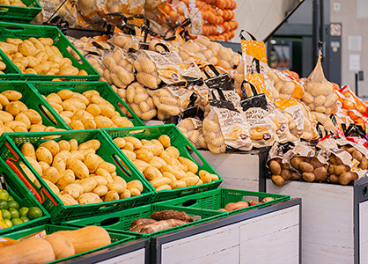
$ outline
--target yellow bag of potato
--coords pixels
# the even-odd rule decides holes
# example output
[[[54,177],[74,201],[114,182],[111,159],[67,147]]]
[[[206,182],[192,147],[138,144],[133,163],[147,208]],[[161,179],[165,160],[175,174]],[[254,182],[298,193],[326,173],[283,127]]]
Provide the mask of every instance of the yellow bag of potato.
[[[112,51],[107,53],[103,56],[103,63],[106,68],[104,71],[104,76],[107,81],[111,84],[113,84],[120,88],[124,88],[128,85],[133,82],[135,78],[134,75],[133,58],[124,50],[117,47]]]
[[[311,110],[329,115],[335,113],[337,110],[337,104],[338,96],[335,92],[333,85],[328,81],[326,79],[324,75],[321,63],[321,51],[320,49],[319,58],[316,66],[308,78],[307,82],[304,85],[305,93],[302,100]]]

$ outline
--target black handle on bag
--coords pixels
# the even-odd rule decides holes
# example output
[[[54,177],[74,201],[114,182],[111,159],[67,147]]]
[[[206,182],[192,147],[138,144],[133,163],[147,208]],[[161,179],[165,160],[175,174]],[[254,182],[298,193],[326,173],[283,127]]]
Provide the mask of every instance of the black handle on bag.
[[[257,40],[252,34],[247,31],[243,30],[242,29],[239,35],[240,39],[245,40],[246,40],[245,36],[243,34],[244,32],[248,34],[251,38],[251,39],[256,41]]]
[[[245,90],[244,85],[244,83],[249,84],[249,85],[251,88],[253,96],[258,95],[258,92],[254,85],[246,80],[243,80],[243,81],[241,85],[241,91],[243,95],[244,99],[248,98],[248,97]]]
[[[207,77],[208,78],[212,78],[205,69],[207,67],[208,67],[213,71],[216,76],[219,76],[220,74],[216,68],[212,64],[208,64],[204,66],[202,70],[203,70],[203,71]]]
[[[157,46],[164,48],[165,52],[168,53],[170,52],[170,50],[165,44],[161,43],[156,43],[154,47],[156,52],[160,53],[164,53],[157,50]]]

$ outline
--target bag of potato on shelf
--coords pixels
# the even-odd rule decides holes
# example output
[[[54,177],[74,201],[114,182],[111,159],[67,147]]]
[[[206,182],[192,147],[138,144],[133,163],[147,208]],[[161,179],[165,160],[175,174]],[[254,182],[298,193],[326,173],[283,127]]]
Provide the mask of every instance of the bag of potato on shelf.
[[[243,111],[246,119],[250,127],[249,134],[252,142],[252,146],[258,148],[269,146],[272,146],[275,141],[277,141],[276,130],[276,125],[271,121],[268,110],[268,104],[265,94],[259,94],[254,86],[251,83],[250,85],[253,91],[253,96],[246,98],[240,102]],[[243,82],[246,83],[246,81]]]
[[[292,168],[298,171],[301,175],[302,179],[308,182],[326,182],[328,177],[328,154],[326,151],[317,149],[313,146],[309,146],[307,142],[303,141],[304,142],[297,142],[292,152],[292,156],[290,158],[290,164]]]
[[[214,98],[221,98],[221,100],[224,100],[229,101],[233,103],[235,107],[239,107],[240,105],[240,97],[235,90],[234,84],[233,83],[227,74],[220,74],[217,70],[213,65],[207,65],[203,69],[203,71],[207,77],[208,78],[204,81],[207,86],[210,90]],[[211,76],[209,72],[206,71],[206,67],[209,67],[212,72],[215,76]],[[220,94],[219,90],[220,91],[221,89],[222,93]],[[221,96],[223,95],[224,97]]]
[[[192,82],[194,83],[189,82],[189,85],[185,88],[189,90],[189,91],[193,91],[196,95],[198,95],[196,100],[194,103],[194,105],[198,106],[203,112],[209,103],[209,99],[210,91],[208,87],[204,82],[200,81],[197,82]]]
[[[292,154],[292,150],[296,143],[289,142],[285,143],[275,142],[271,149],[270,148],[268,159],[265,165],[269,168],[271,175],[271,179],[274,184],[281,187],[288,181],[293,180],[298,181],[296,180],[301,180],[301,175],[295,170],[291,168],[290,163],[290,158]]]
[[[71,0],[64,1],[60,0],[50,1],[44,0],[40,0],[39,2],[42,8],[42,11],[38,14],[34,20],[37,24],[42,24],[50,20],[50,18],[54,18],[57,16],[61,16],[64,21],[68,22],[70,28],[74,28],[76,26],[78,14],[77,13],[77,9],[75,5],[75,1]]]
[[[90,27],[91,25],[93,30],[93,24],[103,24],[104,22],[103,18],[107,12],[104,1],[90,0],[78,0],[77,5],[77,10],[78,10],[80,15],[81,15],[82,20],[81,21],[78,17],[78,23],[82,21],[82,25],[84,25],[84,23],[90,24]]]
[[[106,68],[104,71],[104,76],[109,84],[113,84],[120,88],[124,88],[128,85],[133,82],[135,78],[134,75],[133,59],[126,51],[116,47],[113,51],[104,54],[103,59],[103,63]]]
[[[274,124],[275,124],[276,128],[277,141],[281,143],[292,142],[296,139],[295,138],[290,132],[288,126],[289,121],[288,121],[287,117],[284,116],[279,109],[278,110],[272,101],[267,100],[268,104],[269,117]]]
[[[163,54],[156,52],[144,50],[140,50],[138,54],[137,58],[134,62],[134,66],[137,72],[136,77],[138,82],[147,87],[151,89],[157,89],[161,82],[162,81],[169,85],[176,85],[180,84],[184,86],[186,85],[185,79],[181,77],[180,71],[180,67],[176,64],[182,62],[180,58],[176,52],[168,52]]]
[[[193,92],[181,87],[173,86],[169,85],[169,86],[155,90],[147,89],[147,93],[152,96],[154,105],[157,107],[157,116],[159,120],[169,120],[172,116],[176,116],[183,112],[187,108],[191,101],[190,99]]]
[[[179,122],[177,126],[179,129],[188,140],[193,144],[195,148],[200,149],[200,148],[205,149],[207,149],[207,145],[204,134],[203,133],[203,122],[198,118],[193,118],[190,117],[183,119]]]
[[[135,52],[139,50],[139,42],[134,36],[130,35],[125,35],[120,29],[116,28],[114,34],[112,38],[107,41],[112,44],[114,44],[113,45],[123,49],[126,51],[131,51]]]
[[[337,133],[335,125],[331,119],[330,117],[325,114],[317,112],[312,111],[311,113],[315,118],[317,122],[322,124],[326,129],[334,134],[336,134]]]
[[[199,65],[204,65],[208,64],[217,65],[219,64],[219,58],[214,55],[211,50],[206,47],[198,42],[197,42],[193,40],[189,40],[180,46],[179,53],[180,57],[185,61],[193,62]]]
[[[320,46],[319,58],[316,66],[308,78],[307,82],[304,85],[305,93],[302,99],[302,101],[306,103],[311,110],[329,115],[335,113],[337,109],[336,103],[339,97],[335,94],[333,85],[328,81],[326,79],[324,75],[321,63],[321,50],[322,46]]]
[[[98,72],[101,76],[99,80],[100,81],[107,82],[106,78],[104,77],[105,69],[106,69],[100,56],[92,55],[90,54],[86,56],[87,61],[89,62],[94,69],[98,71]]]
[[[214,153],[224,153],[226,150],[226,145],[235,149],[247,151],[251,150],[252,146],[249,134],[249,125],[245,118],[245,116],[235,108],[232,102],[228,101],[210,100],[211,109],[208,115],[203,122],[203,131],[207,144],[209,150]]]
[[[133,82],[125,89],[118,89],[117,93],[119,97],[123,99],[132,110],[140,119],[148,121],[155,117],[157,113],[152,97],[148,94],[146,90],[141,84],[137,82]],[[129,113],[124,106],[124,110],[121,111],[125,112]]]

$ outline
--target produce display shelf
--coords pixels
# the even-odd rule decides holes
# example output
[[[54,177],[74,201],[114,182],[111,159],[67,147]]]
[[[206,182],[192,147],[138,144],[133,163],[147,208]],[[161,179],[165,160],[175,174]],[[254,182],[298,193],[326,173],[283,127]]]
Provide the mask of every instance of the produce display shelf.
[[[289,200],[291,196],[285,195],[264,193],[240,190],[220,188],[192,195],[174,199],[161,202],[157,203],[160,205],[171,206],[176,206],[186,208],[198,208],[212,210],[217,210],[223,208],[230,203],[235,203],[241,201],[245,201],[249,202],[249,200],[258,201],[259,197],[262,199],[268,197],[274,198],[274,200],[240,209],[225,213],[231,215],[247,211],[264,207],[268,206],[284,201]]]
[[[120,113],[121,116],[129,118],[120,110],[119,106],[123,106],[129,111],[132,116],[134,126],[143,126],[145,125],[133,111],[129,107],[112,89],[107,83],[103,82],[32,82],[32,84],[37,90],[40,94],[46,96],[52,93],[56,93],[61,90],[70,90],[74,92],[81,93],[92,90],[99,92],[101,97],[108,101],[114,106],[116,111]],[[60,117],[64,126],[71,130],[68,124]]]
[[[29,80],[50,81],[56,78],[80,81],[94,81],[100,78],[99,74],[80,53],[71,43],[57,27],[38,25],[20,24],[16,23],[0,22],[0,41],[4,41],[8,38],[16,38],[24,40],[31,37],[38,38],[50,38],[53,40],[53,44],[59,49],[64,58],[68,58],[72,61],[72,65],[80,70],[85,70],[89,75],[51,75],[29,74],[23,74],[17,67],[17,72],[23,80]],[[75,59],[67,49],[70,48],[80,56],[81,60],[80,62]],[[4,52],[0,50],[0,55],[5,56]]]
[[[11,172],[8,169],[4,161],[0,159],[0,176],[4,177],[5,184],[5,188],[8,192],[21,207],[39,207],[43,214],[43,216],[35,219],[31,219],[27,222],[7,228],[0,230],[0,236],[13,232],[41,225],[46,223],[50,219],[50,215],[45,209],[30,192],[21,182],[18,178],[13,176]]]
[[[39,133],[14,133],[8,134],[0,138],[0,156],[13,171],[15,177],[19,177],[27,187],[33,194],[49,212],[51,216],[51,222],[55,223],[85,217],[104,214],[117,211],[144,204],[154,195],[152,187],[148,185],[129,163],[125,162],[125,158],[112,146],[105,134],[99,130],[86,130],[84,131],[47,132]],[[106,161],[116,165],[116,173],[127,181],[136,180],[140,180],[144,188],[141,195],[129,198],[106,202],[84,205],[79,205],[64,206],[56,194],[52,192],[49,187],[38,174],[22,154],[20,148],[24,142],[30,142],[36,147],[42,143],[51,140],[59,141],[62,140],[76,139],[80,143],[93,139],[100,140],[101,146],[95,153],[100,156]],[[35,175],[41,186],[37,187],[27,176],[23,169],[21,168],[20,163],[26,165],[31,172]]]
[[[38,95],[37,91],[35,91],[32,85],[27,82],[23,81],[0,81],[0,93],[4,91],[10,90],[19,91],[22,95],[21,101],[30,109],[32,109],[38,112],[42,118],[42,124],[46,126],[52,126],[61,129],[67,130],[68,128],[63,120],[47,102],[45,99]]]
[[[189,227],[194,226],[227,216],[226,212],[205,210],[194,208],[181,208],[173,206],[166,206],[153,204],[151,205],[147,205],[134,208],[101,216],[88,217],[88,218],[64,222],[61,224],[66,225],[82,227],[92,225],[100,226],[109,231],[116,232],[122,232],[130,235],[134,235],[140,238],[150,238],[154,236],[158,236],[169,233]],[[129,230],[133,221],[139,218],[150,218],[151,214],[155,212],[163,211],[164,210],[173,210],[185,212],[189,215],[195,217],[196,221],[190,223],[159,231],[148,234],[144,234],[130,231]]]
[[[155,191],[154,201],[166,200],[179,197],[185,195],[187,195],[214,189],[220,185],[222,181],[221,177],[217,173],[196,149],[174,124],[167,125],[162,125],[145,127],[125,128],[108,128],[103,130],[108,136],[114,145],[116,150],[120,152],[124,157],[124,161],[134,167],[135,172],[145,178],[134,166],[131,162],[116,145],[112,140],[118,137],[132,136],[141,140],[144,139],[148,140],[157,139],[162,135],[168,135],[171,140],[171,145],[175,147],[179,150],[181,156],[189,159],[198,165],[198,171],[205,170],[210,173],[218,175],[219,180],[204,184],[171,190]]]
[[[22,0],[23,4],[27,5],[25,6],[27,7],[23,7],[7,5],[1,4],[0,7],[3,10],[0,10],[0,20],[2,21],[6,21],[19,23],[20,22],[25,23],[30,22],[42,11],[42,7],[41,6],[37,0]]]
[[[14,232],[4,235],[4,237],[15,239],[19,239],[45,230],[47,235],[51,234],[58,231],[70,231],[80,229],[76,227],[66,226],[61,225],[45,224],[47,225],[42,225],[19,231]],[[135,240],[135,237],[130,235],[112,232],[108,232],[110,236],[111,240],[111,244],[91,250],[82,253],[76,254],[70,257],[60,259],[55,261],[49,262],[49,264],[53,263],[57,263],[66,261],[94,252],[94,254],[98,254],[99,251],[104,252],[104,250],[117,245],[123,245],[131,241]]]

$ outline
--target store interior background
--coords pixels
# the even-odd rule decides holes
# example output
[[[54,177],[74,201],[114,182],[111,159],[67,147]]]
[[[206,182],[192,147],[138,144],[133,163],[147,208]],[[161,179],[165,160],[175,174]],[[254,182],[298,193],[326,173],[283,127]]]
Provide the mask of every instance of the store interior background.
[[[272,43],[276,43],[276,48],[285,60],[290,59],[290,69],[296,71],[303,77],[307,77],[314,68],[317,55],[313,53],[313,10],[318,7],[315,19],[320,20],[320,9],[323,9],[323,19],[324,23],[323,32],[324,47],[323,54],[323,65],[325,73],[327,79],[340,85],[349,85],[354,91],[358,82],[358,95],[364,100],[368,100],[368,50],[368,45],[364,44],[368,42],[368,0],[305,0],[299,7],[275,33],[267,43],[269,61],[272,62]],[[239,34],[241,29],[249,30],[258,39],[263,40],[285,16],[287,12],[293,9],[300,1],[296,0],[235,0],[239,7],[234,11],[236,18],[240,25],[236,35],[232,42],[240,43]],[[341,23],[341,36],[331,36],[331,24],[338,24]],[[356,81],[356,75],[360,70],[363,74],[363,80]],[[334,34],[339,34],[338,25],[337,30],[333,30]],[[278,64],[275,66],[289,66],[285,64]]]

